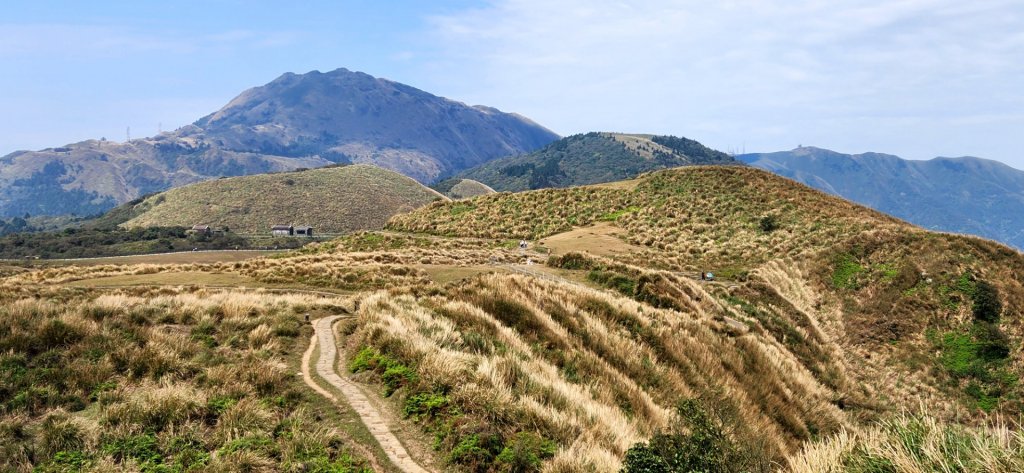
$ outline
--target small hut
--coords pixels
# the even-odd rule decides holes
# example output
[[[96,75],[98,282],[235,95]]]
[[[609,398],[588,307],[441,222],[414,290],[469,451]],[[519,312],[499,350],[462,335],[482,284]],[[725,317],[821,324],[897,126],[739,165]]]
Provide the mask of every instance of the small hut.
[[[290,236],[294,235],[294,227],[290,225],[273,225],[271,229],[272,235],[277,236]]]
[[[300,226],[294,228],[295,235],[300,236],[313,237],[313,227],[309,226]]]
[[[192,226],[191,231],[192,233],[209,235],[209,234],[213,233],[211,226],[198,224]]]

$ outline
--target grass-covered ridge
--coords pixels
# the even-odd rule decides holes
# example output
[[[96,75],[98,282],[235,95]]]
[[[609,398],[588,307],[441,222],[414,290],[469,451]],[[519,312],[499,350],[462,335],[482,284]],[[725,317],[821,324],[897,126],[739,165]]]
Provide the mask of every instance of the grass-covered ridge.
[[[131,209],[121,208],[113,210],[111,215],[122,215],[124,227],[177,226],[190,227],[197,224],[205,224],[217,228],[227,227],[233,232],[243,234],[268,234],[272,224],[311,225],[318,233],[339,233],[382,228],[387,219],[397,213],[410,211],[431,202],[446,198],[408,177],[371,165],[352,165],[293,172],[257,175],[213,180],[174,189],[148,197],[134,204],[127,204]]]
[[[628,232],[628,241],[647,247],[659,254],[657,260],[670,267],[697,267],[702,264],[751,268],[768,260],[817,250],[869,229],[910,228],[895,219],[756,169],[734,166],[695,166],[655,172],[645,175],[626,188],[598,185],[485,196],[463,202],[435,203],[418,211],[393,218],[388,225],[392,229],[462,237],[517,238],[536,239],[604,220],[613,220]],[[774,229],[766,232],[761,225],[761,219],[773,215]]]
[[[686,165],[739,164],[730,155],[706,147],[695,140],[671,136],[592,132],[567,137],[554,142],[535,152],[493,160],[459,174],[455,179],[472,179],[483,183],[498,191],[520,191],[545,188],[556,188],[616,181],[632,178],[644,172]]]

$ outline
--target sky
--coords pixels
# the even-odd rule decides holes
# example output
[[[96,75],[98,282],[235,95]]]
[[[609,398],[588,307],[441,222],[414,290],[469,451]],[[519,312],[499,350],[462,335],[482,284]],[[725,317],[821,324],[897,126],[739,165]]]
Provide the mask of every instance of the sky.
[[[5,1],[0,32],[0,155],[19,149],[39,149],[99,137],[122,141],[129,126],[134,138],[183,126],[221,107],[246,88],[262,85],[285,72],[327,71],[342,67],[397,81],[455,100],[520,113],[564,136],[591,130],[682,135],[727,152],[772,152],[812,145],[847,153],[884,152],[910,159],[968,155],[994,159],[1024,170],[1019,136],[1024,134],[1024,0],[896,0],[872,2],[840,0],[742,1],[665,0],[315,1],[36,1]]]

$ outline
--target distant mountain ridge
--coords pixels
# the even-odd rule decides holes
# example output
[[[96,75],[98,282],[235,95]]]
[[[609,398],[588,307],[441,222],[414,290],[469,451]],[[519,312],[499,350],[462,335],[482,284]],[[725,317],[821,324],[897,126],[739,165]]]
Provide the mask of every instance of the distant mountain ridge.
[[[725,153],[711,149],[696,141],[681,137],[622,133],[593,132],[570,136],[554,142],[535,152],[493,160],[458,174],[453,179],[469,179],[481,182],[497,191],[519,191],[546,188],[557,188],[617,181],[632,178],[644,172],[680,166],[706,164],[739,164],[732,157]]]
[[[754,166],[851,200],[930,229],[983,236],[1024,249],[1024,172],[998,162],[974,157],[947,158],[941,157],[926,161],[905,160],[897,156],[878,153],[867,153],[852,155],[814,147],[801,147],[791,151],[740,155],[737,159]]]
[[[246,90],[219,110],[175,131],[122,143],[96,139],[38,151],[19,151],[0,157],[0,216],[71,214],[94,214],[149,193],[213,178],[319,167],[335,163],[367,163],[387,168],[428,183],[495,158],[532,151],[559,138],[556,134],[522,116],[483,106],[472,106],[433,95],[410,86],[343,69],[325,73],[285,74],[265,85]]]

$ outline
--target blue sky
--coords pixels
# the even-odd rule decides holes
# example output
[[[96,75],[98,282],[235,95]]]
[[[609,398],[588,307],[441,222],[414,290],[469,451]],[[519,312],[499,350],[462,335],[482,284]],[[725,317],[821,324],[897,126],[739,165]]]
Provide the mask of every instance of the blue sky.
[[[882,151],[913,159],[968,155],[996,159],[1024,169],[1018,136],[1024,131],[1024,5],[1018,0],[896,0],[881,2],[834,0],[764,1],[575,0],[409,1],[314,1],[272,2],[211,0],[200,2],[7,2],[0,23],[0,154],[19,149],[37,149],[97,137],[122,140],[127,125],[137,137],[184,125],[220,107],[246,88],[266,83],[284,72],[325,71],[344,67],[391,79],[469,104],[484,104],[524,114],[561,134],[600,130],[684,135],[725,151],[778,151],[809,144],[845,152]]]

